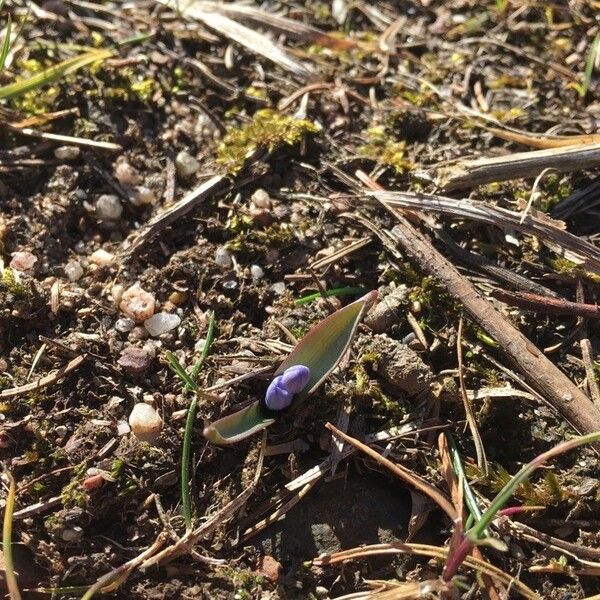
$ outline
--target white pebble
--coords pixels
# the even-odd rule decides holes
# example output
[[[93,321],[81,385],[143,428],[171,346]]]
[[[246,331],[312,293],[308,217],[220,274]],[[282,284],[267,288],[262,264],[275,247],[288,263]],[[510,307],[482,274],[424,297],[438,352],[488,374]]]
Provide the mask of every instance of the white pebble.
[[[157,337],[178,327],[181,322],[181,320],[179,316],[173,313],[159,312],[148,319],[144,321],[144,326],[150,335],[154,337]]]
[[[257,281],[261,279],[264,275],[264,272],[262,268],[258,265],[252,265],[250,269],[251,275],[253,280]]]
[[[123,420],[119,420],[117,423],[117,433],[120,437],[121,436],[125,435],[131,431],[131,429],[127,421]]]
[[[270,209],[271,207],[271,200],[269,195],[263,188],[258,188],[251,197],[251,200],[257,208]]]
[[[122,284],[114,284],[111,289],[111,293],[112,299],[115,305],[119,308],[125,289]]]
[[[286,287],[284,282],[277,282],[272,285],[271,288],[276,294],[281,295],[286,292]]]
[[[175,161],[176,171],[178,176],[183,179],[189,179],[198,171],[200,164],[193,156],[186,151],[182,151],[177,154]]]
[[[78,280],[83,276],[84,272],[83,268],[79,261],[75,260],[70,260],[65,264],[64,269],[65,274],[69,281],[74,282]]]
[[[119,308],[125,315],[137,322],[145,321],[153,316],[155,309],[155,299],[152,294],[142,289],[138,284],[134,284],[123,293]]]
[[[38,260],[36,256],[30,252],[26,251],[21,251],[13,253],[12,258],[10,264],[10,268],[22,272],[30,270]]]
[[[94,251],[90,257],[90,262],[102,267],[112,265],[115,260],[115,255],[103,249],[99,249]]]
[[[136,169],[126,162],[122,162],[117,164],[115,168],[115,176],[121,185],[126,186],[133,186],[138,184],[141,182],[141,178],[139,174]]]
[[[224,247],[221,247],[216,250],[214,259],[216,264],[221,267],[227,268],[232,266],[232,261],[230,252]]]
[[[203,353],[206,343],[206,339],[204,338],[200,338],[195,344],[194,348],[195,352],[199,353]]]
[[[99,220],[113,221],[119,219],[123,211],[122,203],[116,195],[106,194],[100,196],[96,202],[96,215]]]
[[[346,19],[348,12],[348,7],[345,0],[332,0],[331,13],[333,17],[339,25],[343,25]]]
[[[130,197],[131,203],[135,206],[151,205],[156,203],[156,197],[153,191],[149,188],[145,186],[138,186],[132,193]]]
[[[73,160],[79,157],[80,153],[80,148],[76,146],[59,146],[54,151],[55,158],[59,160],[67,160],[65,161]]]
[[[158,439],[162,430],[163,423],[162,419],[155,408],[146,403],[143,402],[135,404],[129,417],[128,422],[132,432],[139,440],[147,442],[151,444],[155,443]]]
[[[135,321],[127,317],[122,317],[116,321],[114,326],[116,330],[122,333],[127,333],[131,331],[135,326]]]

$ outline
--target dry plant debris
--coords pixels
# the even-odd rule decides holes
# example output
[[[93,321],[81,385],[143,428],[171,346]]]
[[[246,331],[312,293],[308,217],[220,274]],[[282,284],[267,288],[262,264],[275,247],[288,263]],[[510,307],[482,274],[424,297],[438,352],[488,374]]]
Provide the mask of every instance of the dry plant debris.
[[[176,2],[168,0],[84,2],[0,0],[0,450],[4,535],[1,592],[15,598],[63,597],[264,599],[311,598],[598,598],[600,594],[598,435],[600,428],[600,152],[600,4],[595,0],[559,3],[473,0]],[[266,390],[301,362],[276,369],[310,330],[374,289],[378,300],[337,350],[335,368],[303,403],[291,403],[262,433],[221,448],[202,436],[210,423],[263,406]],[[287,378],[277,397],[300,393]]]

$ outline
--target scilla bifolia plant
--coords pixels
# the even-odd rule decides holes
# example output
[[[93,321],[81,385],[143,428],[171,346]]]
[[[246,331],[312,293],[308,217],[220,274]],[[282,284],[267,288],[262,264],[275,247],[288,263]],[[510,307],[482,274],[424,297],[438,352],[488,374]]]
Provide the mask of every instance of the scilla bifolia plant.
[[[362,316],[377,298],[377,291],[371,291],[360,299],[338,310],[314,326],[298,343],[276,371],[263,399],[255,402],[241,410],[218,420],[205,428],[204,435],[210,441],[217,444],[231,444],[240,441],[272,424],[279,415],[293,404],[297,405],[316,389],[336,367],[348,349]]]

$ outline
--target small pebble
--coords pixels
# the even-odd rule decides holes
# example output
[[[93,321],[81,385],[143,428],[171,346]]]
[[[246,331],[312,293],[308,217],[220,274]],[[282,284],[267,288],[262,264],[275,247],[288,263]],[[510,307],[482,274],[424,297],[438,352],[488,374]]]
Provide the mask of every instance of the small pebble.
[[[141,322],[151,318],[155,310],[155,299],[152,294],[143,290],[137,283],[126,290],[123,294],[119,307],[124,314],[137,322]]]
[[[117,423],[117,433],[120,437],[121,436],[128,434],[131,430],[129,423],[125,420],[119,420]]]
[[[139,174],[135,168],[131,166],[128,162],[121,162],[116,165],[115,170],[115,176],[121,185],[126,186],[135,186],[141,182],[141,178]]]
[[[195,344],[194,348],[195,352],[199,353],[203,353],[206,343],[206,339],[204,338],[200,338]]]
[[[136,403],[129,417],[128,422],[132,432],[139,440],[154,444],[158,439],[162,430],[163,423],[162,419],[155,408],[146,403]]]
[[[152,205],[156,203],[156,197],[153,191],[149,188],[145,186],[140,186],[135,189],[131,195],[130,200],[133,205],[137,207],[147,205]]]
[[[217,265],[224,268],[228,268],[232,266],[232,260],[230,252],[224,247],[221,247],[216,250],[214,260]]]
[[[105,194],[100,196],[96,202],[96,206],[95,209],[97,218],[102,221],[115,221],[121,217],[123,210],[122,204],[120,200],[116,195],[109,194]]]
[[[282,566],[276,559],[269,555],[259,557],[257,568],[257,572],[262,575],[270,581],[274,583],[279,579],[282,570]]]
[[[252,265],[250,269],[251,275],[253,280],[257,281],[261,279],[264,275],[264,272],[262,268],[258,265]]]
[[[69,528],[62,531],[61,536],[62,539],[67,542],[72,542],[79,541],[83,536],[83,529],[78,526],[74,526],[76,527]]]
[[[280,295],[284,294],[286,290],[286,286],[284,282],[275,282],[271,287],[272,291],[277,294]]]
[[[150,335],[154,337],[157,337],[178,327],[181,323],[181,319],[177,314],[163,312],[159,312],[148,319],[144,321],[144,326]]]
[[[83,268],[79,261],[75,260],[70,260],[65,264],[64,269],[65,274],[69,281],[74,282],[78,280],[83,276],[84,272]]]
[[[79,157],[81,151],[79,147],[75,146],[59,146],[54,151],[54,156],[59,160],[63,160],[67,161],[74,160]]]
[[[131,346],[123,349],[117,362],[122,367],[124,371],[133,376],[138,377],[144,375],[150,366],[151,362],[151,358],[145,350],[142,348]]]
[[[238,284],[236,280],[232,279],[223,282],[223,288],[230,290],[236,288]]]
[[[269,195],[263,188],[258,188],[251,197],[251,201],[257,208],[270,209],[271,207],[271,200]]]
[[[177,154],[175,161],[176,171],[178,176],[183,179],[189,179],[198,171],[200,164],[193,156],[186,151],[182,151]]]
[[[102,267],[110,266],[114,263],[115,259],[115,255],[103,249],[99,249],[94,251],[90,257],[90,262]]]
[[[122,317],[116,321],[114,326],[116,330],[122,333],[127,333],[131,331],[135,326],[135,321],[127,317]]]
[[[346,19],[348,12],[348,6],[345,0],[332,0],[331,9],[331,14],[338,24],[339,25],[343,25]]]
[[[14,252],[9,266],[13,269],[19,271],[24,272],[32,269],[34,265],[38,260],[36,256],[30,252],[26,251]]]
[[[169,295],[168,301],[172,303],[173,305],[177,306],[184,303],[188,297],[188,293],[176,290]]]
[[[122,284],[114,284],[111,289],[111,295],[113,301],[117,307],[120,305],[125,289]]]

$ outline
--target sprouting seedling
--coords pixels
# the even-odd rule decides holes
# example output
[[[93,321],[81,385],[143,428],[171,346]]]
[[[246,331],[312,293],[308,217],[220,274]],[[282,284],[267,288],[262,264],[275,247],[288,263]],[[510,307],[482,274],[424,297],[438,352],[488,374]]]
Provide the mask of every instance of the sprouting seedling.
[[[207,426],[204,431],[205,438],[214,443],[224,445],[238,442],[271,425],[280,414],[293,405],[298,405],[311,393],[315,391],[327,377],[337,366],[349,347],[361,318],[377,297],[377,291],[371,291],[360,299],[338,310],[312,327],[278,367],[263,399],[252,404],[237,412],[222,418]]]

